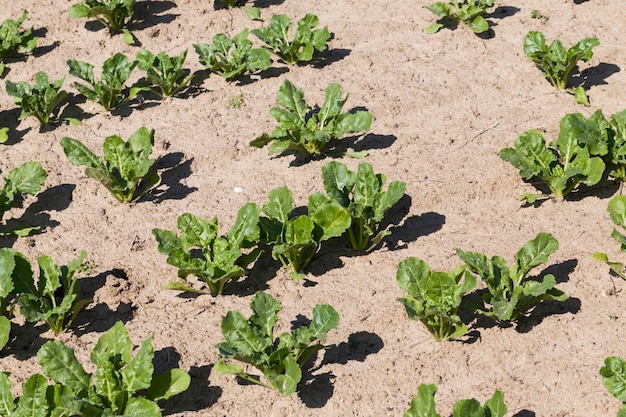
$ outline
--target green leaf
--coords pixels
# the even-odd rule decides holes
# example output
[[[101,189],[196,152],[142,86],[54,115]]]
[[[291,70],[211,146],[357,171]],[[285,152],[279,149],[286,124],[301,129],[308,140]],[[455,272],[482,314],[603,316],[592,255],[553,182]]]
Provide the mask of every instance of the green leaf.
[[[122,322],[118,321],[106,332],[100,337],[91,353],[91,362],[100,367],[104,363],[109,361],[119,369],[130,362],[131,356],[132,344],[127,331]]]
[[[272,338],[274,326],[278,319],[277,313],[282,309],[280,303],[268,294],[260,291],[258,291],[252,299],[250,304],[251,308],[254,313],[250,318],[250,323],[258,328],[263,334],[271,339]]]
[[[11,321],[6,317],[0,315],[0,351],[5,347],[9,340],[11,327]],[[2,410],[1,405],[0,406],[0,415]]]
[[[141,346],[135,357],[130,360],[121,372],[122,378],[124,382],[124,389],[129,392],[133,393],[143,389],[149,388],[151,384],[154,367],[152,363],[154,356],[154,349],[152,343],[152,335],[149,338],[143,341]]]
[[[16,406],[11,391],[12,384],[8,377],[8,374],[4,372],[0,372],[0,415],[8,417],[13,417],[13,411]]]
[[[12,415],[19,417],[24,417],[28,416],[33,417],[47,417],[50,410],[49,409],[46,397],[46,393],[48,386],[46,378],[39,374],[34,374],[27,379],[23,386],[23,391],[17,403],[17,406]]]
[[[282,362],[281,371],[277,371],[273,368],[269,368],[265,370],[264,374],[275,388],[284,396],[288,396],[296,392],[298,382],[299,383],[302,378],[302,372],[300,367],[296,361],[291,355],[287,355]]]
[[[586,92],[582,86],[581,86],[574,88],[574,94],[576,103],[584,105],[588,107],[590,106],[589,100],[587,95]]]
[[[436,413],[434,396],[437,391],[437,387],[433,384],[420,384],[418,388],[418,394],[412,399],[410,408],[404,413],[404,417],[441,417],[440,414]]]
[[[558,241],[549,233],[539,233],[535,238],[527,242],[518,252],[515,257],[516,263],[516,268],[512,275],[516,276],[518,279],[516,283],[519,284],[524,276],[533,268],[547,262],[548,260],[548,256],[553,253],[559,248]]]
[[[622,402],[626,402],[626,361],[619,357],[614,356],[606,358],[603,365],[600,370],[600,374],[602,377],[602,381],[609,393]]]
[[[454,404],[453,409],[453,417],[485,417],[485,413],[483,408],[479,402],[475,399],[465,399],[459,401]]]
[[[39,192],[47,177],[47,174],[39,162],[26,162],[19,167],[11,170],[5,178],[4,192],[9,195],[27,194],[34,195]]]
[[[323,232],[317,241],[319,242],[327,240],[333,237],[341,236],[350,226],[351,222],[351,218],[350,213],[346,210],[337,202],[333,200],[328,200],[320,194],[317,193],[310,196],[308,206],[309,216],[314,223],[321,228]]]
[[[252,20],[255,21],[263,21],[263,19],[261,19],[260,9],[255,7],[251,7],[243,6],[240,8],[245,11],[247,17]]]
[[[150,386],[146,392],[146,397],[151,400],[154,401],[166,400],[187,390],[191,381],[190,375],[185,371],[181,369],[175,368],[162,373],[153,378]]]
[[[155,402],[143,397],[130,397],[124,409],[124,415],[136,417],[161,417],[162,415],[160,408]]]
[[[496,390],[493,395],[491,399],[487,400],[485,404],[485,408],[489,411],[488,417],[503,417],[505,413],[509,410],[504,402],[504,394],[502,391]]]
[[[83,368],[74,355],[74,350],[66,347],[59,341],[49,341],[44,344],[37,353],[37,358],[46,376],[50,377],[55,383],[69,387],[75,396],[86,396],[91,384],[91,375],[86,373]]]
[[[293,198],[289,189],[285,186],[271,190],[268,196],[269,202],[262,207],[262,211],[271,218],[279,221],[284,224],[288,222],[289,215],[293,208]]]

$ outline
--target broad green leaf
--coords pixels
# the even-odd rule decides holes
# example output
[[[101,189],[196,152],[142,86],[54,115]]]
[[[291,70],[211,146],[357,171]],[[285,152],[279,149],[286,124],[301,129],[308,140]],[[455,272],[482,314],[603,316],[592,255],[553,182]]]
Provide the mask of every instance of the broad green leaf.
[[[74,76],[83,80],[92,85],[95,83],[93,71],[93,65],[80,61],[71,59],[66,62],[69,67],[69,73]]]
[[[317,241],[321,242],[333,237],[341,236],[350,226],[351,222],[351,215],[339,203],[333,200],[328,200],[320,194],[317,193],[310,196],[308,206],[309,212],[309,216],[314,223],[322,229],[323,233]]]
[[[483,408],[479,402],[475,399],[464,399],[466,400],[461,400],[455,403],[453,407],[453,417],[485,417],[485,413]]]
[[[13,291],[15,287],[13,280],[13,272],[15,268],[15,259],[16,253],[14,250],[7,248],[0,248],[0,300],[7,298]],[[6,313],[0,310],[0,315],[4,314]]]
[[[152,233],[157,241],[158,243],[158,251],[163,254],[169,254],[173,249],[178,248],[182,250],[182,244],[180,239],[177,235],[176,232],[168,230],[154,228],[156,229],[152,229]]]
[[[0,315],[0,351],[5,347],[8,342],[10,336],[11,324],[10,320],[7,317]],[[0,403],[0,415],[2,414],[1,412],[2,408]]]
[[[155,402],[143,397],[130,397],[128,401],[124,410],[124,415],[135,417],[163,417],[159,406]]]
[[[590,105],[589,99],[586,92],[582,86],[578,86],[573,90],[574,92],[575,99],[576,103],[589,107]]]
[[[16,408],[15,401],[11,392],[12,384],[8,377],[8,374],[4,372],[0,372],[0,415],[8,417],[11,417],[14,409]]]
[[[91,384],[91,375],[86,373],[81,365],[76,358],[73,349],[65,347],[60,341],[49,341],[44,344],[37,353],[37,358],[42,368],[45,375],[49,377],[56,383],[69,387],[76,396],[86,396]]]
[[[281,367],[282,372],[278,372],[271,368],[265,370],[264,374],[275,388],[284,396],[289,396],[295,392],[298,384],[302,378],[302,372],[300,367],[296,361],[291,355],[287,355],[284,359]]]
[[[516,271],[511,273],[518,278],[516,282],[518,285],[521,281],[531,269],[548,261],[548,256],[557,250],[559,247],[558,241],[549,233],[539,233],[536,237],[525,244],[515,256],[516,262]]]
[[[436,412],[434,395],[437,391],[436,385],[432,384],[420,384],[418,388],[418,394],[412,399],[410,407],[404,414],[404,417],[441,417],[441,415]]]
[[[250,318],[250,323],[258,328],[263,334],[271,339],[272,338],[274,326],[279,318],[277,314],[281,309],[281,303],[265,292],[258,291],[252,299],[250,304],[251,308],[254,313]]]
[[[218,231],[217,220],[216,217],[209,222],[201,218],[188,213],[185,213],[177,219],[179,229],[182,233],[182,241],[183,249],[186,250],[192,247],[206,248],[216,239]]]
[[[214,365],[213,370],[219,374],[223,375],[230,374],[240,374],[244,373],[243,368],[238,365],[221,361],[219,361]]]
[[[271,342],[271,338],[267,339],[261,335],[258,331],[253,330],[249,325],[248,321],[239,312],[233,311],[229,311],[222,321],[221,327],[222,333],[230,346],[237,350],[241,356],[253,356],[255,352],[263,351]]]
[[[105,362],[111,361],[118,369],[130,362],[131,358],[132,344],[127,331],[123,323],[119,320],[106,332],[100,337],[91,353],[91,361],[99,367]]]
[[[607,209],[614,224],[626,228],[626,196],[615,196],[609,201]]]
[[[0,128],[0,144],[5,143],[8,141],[8,128]],[[2,66],[0,63],[0,77],[2,73]]]
[[[68,12],[70,18],[80,18],[87,17],[89,13],[89,9],[86,5],[82,3],[78,3],[71,6]]]
[[[68,159],[73,165],[80,166],[84,165],[100,171],[106,170],[100,159],[78,140],[67,137],[63,137],[60,143]]]
[[[313,316],[309,328],[311,332],[312,340],[326,340],[326,335],[328,331],[336,328],[339,322],[339,315],[333,307],[327,304],[318,304],[313,309]]]
[[[602,377],[602,381],[608,392],[616,398],[626,404],[626,361],[619,357],[613,356],[606,358],[603,365],[600,370],[600,374]]]
[[[162,287],[163,289],[179,291],[184,292],[194,293],[201,294],[211,294],[211,292],[209,291],[205,291],[198,289],[192,287],[179,282],[170,282]]]
[[[154,367],[152,362],[154,357],[154,350],[152,342],[152,335],[149,338],[143,341],[141,346],[134,358],[131,359],[126,366],[122,369],[121,373],[123,380],[125,390],[132,393],[136,392],[140,390],[149,388],[151,384]]]
[[[431,274],[431,270],[425,262],[415,257],[411,257],[401,261],[397,270],[396,279],[400,288],[406,291],[413,296],[421,299],[425,299],[427,295],[427,289],[428,279]]]
[[[308,111],[308,107],[304,101],[304,95],[303,91],[294,86],[289,80],[285,80],[279,89],[277,96],[277,103],[295,114],[301,122],[305,122],[305,117]]]
[[[262,207],[262,211],[271,218],[279,221],[284,224],[287,223],[290,213],[293,209],[293,198],[289,189],[285,186],[271,190],[268,196],[269,202]]]
[[[349,170],[347,166],[336,161],[332,161],[322,166],[322,177],[325,189],[329,197],[340,203],[344,207],[348,207],[350,200],[350,194],[354,186],[356,179],[356,175]]]
[[[237,219],[233,227],[228,235],[228,239],[231,244],[240,247],[248,247],[253,243],[259,241],[260,233],[258,222],[261,211],[256,203],[247,203],[239,209]]]
[[[29,194],[33,195],[39,192],[47,177],[47,174],[39,162],[27,162],[18,167],[11,170],[5,178],[6,183],[4,189],[8,194]]]
[[[175,368],[162,373],[153,378],[150,386],[146,392],[146,397],[151,400],[154,401],[166,400],[187,390],[191,381],[190,375],[185,371],[181,369]]]
[[[496,390],[493,395],[491,399],[487,400],[485,404],[485,408],[489,411],[488,417],[503,417],[505,413],[509,410],[504,402],[504,394],[501,390]]]
[[[25,256],[18,252],[14,252],[14,260],[15,264],[12,276],[15,294],[21,293],[34,294],[38,294],[38,292],[34,282],[31,264]]]

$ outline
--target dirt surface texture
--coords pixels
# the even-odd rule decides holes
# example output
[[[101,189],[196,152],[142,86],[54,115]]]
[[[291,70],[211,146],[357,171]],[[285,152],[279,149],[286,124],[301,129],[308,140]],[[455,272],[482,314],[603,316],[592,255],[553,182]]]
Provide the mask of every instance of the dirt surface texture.
[[[626,356],[622,325],[626,325],[626,283],[591,256],[598,250],[619,261],[626,258],[610,235],[614,226],[606,209],[610,198],[620,193],[619,185],[608,181],[564,199],[523,205],[518,196],[537,189],[497,155],[523,132],[538,128],[550,141],[557,138],[561,118],[571,112],[588,116],[600,108],[606,117],[625,109],[626,13],[622,0],[497,0],[488,17],[492,28],[487,36],[477,36],[464,24],[429,35],[424,29],[438,18],[424,7],[429,1],[277,0],[247,2],[259,8],[264,22],[250,20],[241,8],[227,9],[212,0],[137,1],[130,29],[138,44],[130,46],[97,24],[67,16],[73,0],[0,0],[0,21],[29,11],[24,27],[34,27],[40,38],[34,52],[8,61],[0,96],[0,127],[9,127],[9,142],[0,145],[0,168],[4,174],[26,161],[39,161],[49,174],[42,191],[5,215],[4,221],[18,219],[43,226],[42,234],[1,240],[33,261],[44,253],[63,265],[85,250],[93,271],[80,281],[83,293],[92,298],[69,331],[56,336],[43,325],[24,324],[16,313],[10,342],[0,355],[0,370],[10,372],[16,395],[28,376],[41,370],[35,354],[46,340],[62,340],[90,373],[96,371],[88,357],[99,337],[117,321],[123,321],[135,346],[154,333],[156,370],[182,367],[193,376],[189,390],[161,404],[165,416],[402,416],[420,384],[437,383],[438,413],[449,415],[456,400],[476,397],[482,404],[496,389],[504,391],[510,417],[614,416],[621,404],[604,389],[599,371],[606,356]],[[265,205],[270,190],[285,185],[292,191],[296,206],[304,208],[311,193],[324,191],[320,168],[333,159],[354,170],[364,161],[389,180],[406,181],[406,193],[382,223],[391,233],[372,252],[356,253],[341,238],[325,242],[298,282],[266,251],[245,276],[220,296],[183,294],[161,288],[177,278],[177,271],[158,250],[152,228],[177,230],[177,217],[186,212],[207,219],[217,216],[222,232],[231,229],[239,208],[249,202]],[[436,270],[445,272],[462,264],[454,248],[501,256],[511,263],[516,252],[540,232],[552,233],[560,247],[532,276],[553,274],[568,300],[539,303],[510,327],[463,311],[470,332],[459,340],[436,342],[421,323],[410,320],[397,298],[406,294],[395,281],[399,262],[414,255]],[[328,333],[329,350],[321,351],[308,368],[297,393],[289,396],[215,372],[222,319],[230,309],[250,316],[250,298],[261,289],[282,302],[277,334],[302,321],[318,303],[331,304],[340,314],[339,326]],[[269,112],[285,79],[304,91],[306,102],[322,104],[327,85],[338,82],[349,96],[344,109],[368,110],[373,116],[371,130],[339,141],[338,149],[369,152],[365,158],[334,157],[307,159],[290,152],[277,157],[248,143],[276,126]],[[309,64],[288,66],[274,56],[271,69],[231,83],[205,70],[191,45],[210,42],[218,32],[232,36],[247,28],[260,28],[279,12],[295,21],[312,12],[332,34],[328,49]],[[110,112],[80,95],[72,83],[80,80],[68,74],[68,58],[93,63],[97,75],[103,62],[118,51],[133,58],[140,48],[172,55],[188,50],[185,66],[194,76],[191,88],[163,101],[146,94]],[[155,149],[161,183],[136,203],[122,204],[80,167],[70,165],[59,143],[63,137],[75,138],[100,155],[104,138],[116,134],[128,139],[141,125],[155,130]],[[557,92],[523,51],[523,38],[534,29],[569,46],[586,36],[600,39],[590,62],[580,62],[571,82],[586,88],[592,106],[578,105],[570,93]],[[19,108],[4,90],[4,80],[33,82],[36,71],[46,71],[52,81],[65,77],[64,87],[71,95],[65,113],[81,119],[81,125],[59,124],[42,128],[33,116],[18,122]],[[136,68],[131,83],[144,74]],[[476,291],[486,288],[479,278]],[[255,47],[263,44],[251,34]]]

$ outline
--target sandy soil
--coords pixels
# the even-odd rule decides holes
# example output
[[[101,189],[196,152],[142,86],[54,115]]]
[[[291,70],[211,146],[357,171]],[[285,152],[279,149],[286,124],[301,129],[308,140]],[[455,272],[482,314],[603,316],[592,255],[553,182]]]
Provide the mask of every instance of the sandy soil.
[[[94,299],[69,332],[59,336],[86,366],[96,339],[116,321],[123,319],[136,345],[154,332],[157,370],[181,366],[193,375],[191,389],[163,405],[165,414],[179,416],[402,416],[420,383],[437,383],[439,412],[448,415],[455,400],[474,397],[483,402],[497,389],[504,390],[510,416],[610,416],[616,413],[620,403],[604,390],[598,371],[607,355],[626,356],[626,345],[620,329],[626,322],[624,283],[590,255],[596,251],[607,252],[611,258],[625,259],[610,235],[613,226],[605,209],[610,197],[619,192],[616,186],[606,183],[586,194],[529,207],[521,206],[517,196],[535,188],[520,179],[516,170],[497,155],[527,129],[539,129],[555,139],[560,119],[567,113],[602,111],[607,116],[624,109],[626,49],[622,46],[626,15],[621,0],[541,0],[499,1],[489,19],[493,25],[490,37],[477,37],[464,26],[427,36],[424,30],[436,17],[422,6],[428,1],[257,1],[266,21],[274,13],[285,13],[295,20],[313,11],[333,34],[330,49],[317,64],[292,67],[274,61],[273,69],[244,83],[229,84],[216,74],[205,77],[191,44],[208,41],[218,32],[234,34],[263,24],[248,20],[242,10],[217,9],[211,0],[137,1],[137,22],[130,27],[144,48],[176,54],[188,48],[187,67],[198,76],[190,93],[163,101],[145,100],[109,113],[79,97],[68,74],[64,86],[73,95],[68,113],[83,118],[81,126],[64,125],[41,130],[33,117],[17,122],[19,110],[6,93],[0,94],[0,126],[10,126],[10,142],[0,146],[0,169],[5,172],[26,161],[39,160],[49,173],[43,192],[7,215],[43,225],[45,233],[3,242],[33,259],[45,253],[64,264],[86,249],[94,271],[81,282],[83,290]],[[176,218],[185,211],[207,218],[217,216],[224,231],[232,227],[237,209],[249,201],[265,204],[269,190],[287,184],[299,206],[315,191],[322,191],[321,168],[328,160],[302,162],[291,155],[271,158],[265,149],[250,148],[247,143],[276,124],[268,112],[285,78],[304,90],[309,103],[321,103],[326,85],[338,81],[350,95],[347,107],[364,107],[375,116],[370,133],[347,141],[349,148],[370,151],[365,160],[390,179],[407,182],[406,195],[389,215],[390,236],[374,251],[359,256],[337,242],[323,248],[311,264],[306,282],[295,282],[268,257],[258,260],[245,280],[220,297],[183,295],[160,288],[177,276],[159,252],[151,231],[155,227],[176,230]],[[487,320],[473,320],[468,338],[438,344],[420,323],[410,321],[396,298],[404,295],[394,280],[399,261],[416,255],[438,271],[460,266],[455,247],[510,259],[523,244],[541,231],[551,232],[561,244],[546,268],[534,273],[552,272],[569,300],[539,305],[515,326],[503,328]],[[309,316],[313,305],[331,303],[342,317],[338,328],[329,334],[330,349],[320,356],[297,394],[286,398],[264,387],[240,385],[234,378],[214,373],[222,317],[231,309],[249,313],[250,296],[263,289],[283,302],[279,331],[287,330],[298,314]],[[17,17],[24,8],[41,38],[34,54],[8,63],[7,81],[32,81],[36,71],[45,70],[53,80],[66,76],[69,57],[92,63],[97,67],[117,51],[133,56],[138,49],[92,25],[67,17],[72,0],[3,0],[0,19]],[[156,152],[163,181],[156,191],[132,206],[117,203],[104,188],[67,161],[59,142],[65,135],[79,139],[95,150],[112,133],[127,138],[142,125],[156,130]],[[580,65],[575,81],[587,87],[592,107],[578,106],[570,94],[557,94],[522,51],[522,38],[532,29],[570,45],[584,37],[597,36],[601,41],[591,61]],[[42,326],[14,326],[14,339],[0,357],[0,369],[11,372],[16,392],[29,374],[40,371],[34,353],[54,335]],[[227,104],[239,96],[244,104],[234,109]],[[359,160],[340,159],[355,170]],[[540,11],[544,19],[531,19],[533,9]]]

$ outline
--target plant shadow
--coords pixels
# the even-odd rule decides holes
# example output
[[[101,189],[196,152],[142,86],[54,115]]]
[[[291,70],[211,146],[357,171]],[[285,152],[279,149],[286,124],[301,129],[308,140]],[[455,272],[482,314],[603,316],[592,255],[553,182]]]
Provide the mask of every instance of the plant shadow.
[[[444,215],[434,212],[426,212],[419,215],[411,216],[405,219],[401,225],[392,226],[389,230],[391,234],[383,239],[390,251],[393,250],[405,249],[409,243],[416,241],[418,238],[430,235],[440,230],[445,223],[446,219]]]
[[[159,203],[168,200],[181,200],[199,189],[195,187],[188,187],[180,182],[191,175],[191,166],[193,162],[193,158],[183,161],[184,155],[182,152],[174,152],[161,157],[156,162],[158,171],[164,170],[160,173],[161,179],[160,185],[150,190],[142,199],[142,201],[150,201],[155,203]]]
[[[344,365],[351,361],[364,362],[367,356],[379,352],[384,346],[382,339],[376,334],[364,331],[353,333],[348,337],[348,342],[343,342],[338,345],[334,345],[329,347],[325,350],[324,357],[319,366],[314,368],[310,367],[303,368],[303,376],[298,388],[298,395],[302,402],[309,408],[323,408],[334,393],[333,381],[335,377],[331,372],[327,372],[319,374],[313,374],[326,364],[340,364]]]
[[[178,413],[193,412],[197,412],[208,409],[216,403],[222,394],[222,388],[209,385],[209,377],[212,371],[213,365],[207,365],[199,367],[192,366],[189,371],[191,378],[189,388],[185,391],[167,400],[162,401],[159,404],[163,411],[163,415],[169,415]],[[169,358],[173,351],[180,360],[180,355],[172,348],[167,348],[168,352],[163,353]],[[162,370],[172,369],[172,366]],[[160,351],[155,354],[155,360],[157,356]]]
[[[242,86],[252,84],[260,80],[265,79],[275,78],[280,76],[285,73],[289,72],[289,68],[285,67],[270,67],[270,68],[251,74],[244,74],[232,81],[238,86]]]
[[[12,356],[21,361],[28,360],[34,357],[43,344],[51,339],[41,337],[41,335],[50,329],[44,324],[37,326],[27,322],[23,325],[16,325],[12,321],[8,344],[0,351],[0,358],[7,356]]]
[[[512,416],[513,417],[536,417],[536,413],[532,412],[532,411],[524,409],[525,410],[521,410],[517,413]]]
[[[6,146],[13,145],[21,141],[24,137],[32,128],[27,128],[21,131],[16,129],[20,123],[19,117],[21,113],[21,109],[18,107],[8,110],[4,110],[0,111],[0,128],[8,128],[8,140],[0,146]]]
[[[608,85],[607,78],[621,71],[620,67],[614,64],[602,62],[595,66],[587,68],[580,72],[578,72],[576,66],[576,71],[570,78],[569,83],[573,88],[581,86],[586,90],[589,90],[592,86]]]
[[[269,288],[268,281],[275,277],[278,271],[282,266],[280,262],[272,258],[271,253],[271,248],[264,247],[263,251],[252,267],[247,272],[246,279],[237,282],[230,285],[225,289],[224,294],[236,295],[242,297],[246,297],[254,294],[258,291],[266,290]]]
[[[131,319],[133,315],[133,306],[124,302],[120,302],[114,311],[107,303],[101,302],[79,312],[72,326],[74,335],[81,336],[93,332],[102,333],[108,330],[118,321],[125,323]],[[93,299],[97,291],[104,287],[111,288],[119,288],[121,283],[128,283],[128,278],[124,270],[118,269],[113,269],[103,272],[93,277],[80,278],[78,281],[82,296],[88,298]]]
[[[170,23],[176,19],[180,15],[178,14],[164,13],[170,10],[177,7],[176,2],[165,0],[143,0],[135,3],[134,13],[127,25],[127,27],[131,32],[143,30],[157,25]]]
[[[315,54],[312,60],[309,64],[316,68],[323,68],[334,63],[342,60],[351,54],[351,49],[335,48],[337,49],[328,49],[324,51]]]

